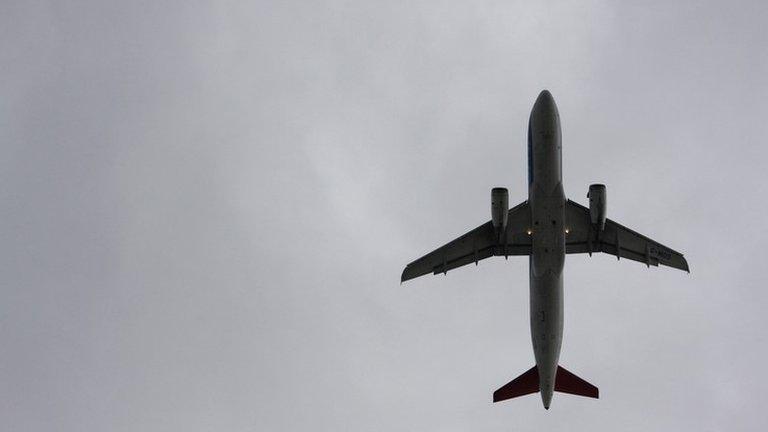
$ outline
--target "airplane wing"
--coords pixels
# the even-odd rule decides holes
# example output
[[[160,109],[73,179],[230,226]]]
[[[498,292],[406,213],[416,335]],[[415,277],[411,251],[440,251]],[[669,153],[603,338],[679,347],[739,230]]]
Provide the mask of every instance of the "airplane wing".
[[[609,219],[606,219],[605,228],[601,233],[592,225],[588,208],[567,199],[565,215],[568,231],[566,238],[566,254],[581,253],[604,252],[617,256],[617,259],[626,258],[650,265],[658,266],[659,264],[683,270],[690,272],[688,264],[683,255],[663,245]]]
[[[434,274],[445,273],[450,270],[493,256],[529,255],[531,251],[531,239],[527,232],[530,227],[531,219],[531,213],[527,200],[508,211],[508,219],[505,232],[500,235],[494,228],[491,220],[447,244],[408,264],[401,275],[401,283],[408,280],[430,273]]]

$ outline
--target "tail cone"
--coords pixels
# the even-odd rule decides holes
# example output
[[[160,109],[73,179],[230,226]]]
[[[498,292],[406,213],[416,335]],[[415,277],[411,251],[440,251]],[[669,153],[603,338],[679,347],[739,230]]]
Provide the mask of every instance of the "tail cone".
[[[541,392],[542,399],[544,408],[548,410],[551,404],[551,402],[553,394],[552,392]]]

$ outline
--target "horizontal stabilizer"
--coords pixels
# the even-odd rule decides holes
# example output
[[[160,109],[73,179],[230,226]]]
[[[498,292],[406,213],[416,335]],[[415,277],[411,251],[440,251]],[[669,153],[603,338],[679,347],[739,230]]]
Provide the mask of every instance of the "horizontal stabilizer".
[[[497,402],[539,392],[540,388],[538,369],[535,366],[494,392],[492,401]],[[558,366],[555,382],[554,391],[593,398],[599,398],[599,389],[560,366]]]
[[[493,401],[497,402],[525,395],[533,393],[539,392],[539,376],[537,367],[535,366],[497,390],[493,394]]]
[[[558,366],[555,384],[555,391],[565,393],[593,398],[599,398],[599,392],[598,388],[589,383],[568,371],[562,367]]]

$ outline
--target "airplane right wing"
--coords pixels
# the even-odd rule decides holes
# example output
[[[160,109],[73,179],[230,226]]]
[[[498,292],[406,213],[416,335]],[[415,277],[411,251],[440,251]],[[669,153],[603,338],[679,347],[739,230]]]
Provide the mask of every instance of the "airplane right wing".
[[[431,273],[435,275],[456,268],[493,256],[530,255],[531,248],[531,239],[527,232],[531,223],[531,212],[527,200],[509,210],[506,231],[500,235],[494,228],[491,220],[447,244],[408,264],[402,273],[401,282]]]
[[[589,209],[570,200],[566,201],[565,214],[568,231],[566,238],[566,254],[581,253],[604,252],[614,255],[618,258],[625,258],[653,266],[664,265],[690,272],[688,264],[684,256],[680,253],[609,219],[606,219],[604,229],[601,233],[591,222]]]

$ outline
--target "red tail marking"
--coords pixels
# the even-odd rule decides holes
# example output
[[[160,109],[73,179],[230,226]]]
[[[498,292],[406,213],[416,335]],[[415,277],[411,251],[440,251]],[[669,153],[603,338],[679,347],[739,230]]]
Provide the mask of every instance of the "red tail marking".
[[[539,391],[539,376],[537,367],[535,366],[497,390],[493,394],[493,401],[497,402],[537,392]]]
[[[555,383],[555,391],[565,393],[594,398],[599,398],[599,392],[598,388],[594,386],[568,371],[559,365],[558,368]]]

